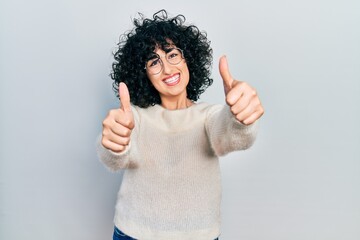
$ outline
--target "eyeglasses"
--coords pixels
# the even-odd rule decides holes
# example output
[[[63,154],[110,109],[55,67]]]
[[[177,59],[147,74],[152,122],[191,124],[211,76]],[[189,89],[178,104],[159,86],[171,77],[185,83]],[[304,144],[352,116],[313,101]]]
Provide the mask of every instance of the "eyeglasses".
[[[154,54],[153,58],[152,58],[145,63],[145,68],[148,72],[149,74],[154,75],[159,74],[163,69],[163,63],[159,55],[158,54]],[[173,48],[168,52],[164,56],[167,62],[172,65],[176,65],[180,63],[184,58],[182,49],[177,48]]]

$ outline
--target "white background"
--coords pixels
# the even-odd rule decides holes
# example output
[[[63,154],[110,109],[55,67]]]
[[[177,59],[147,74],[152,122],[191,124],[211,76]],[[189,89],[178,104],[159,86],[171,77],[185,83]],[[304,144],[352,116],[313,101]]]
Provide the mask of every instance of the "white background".
[[[172,15],[182,13],[192,23],[208,33],[214,52],[213,77],[215,82],[199,100],[215,103],[224,103],[222,84],[217,68],[219,56],[227,54],[233,77],[246,81],[257,89],[265,108],[257,141],[251,150],[229,154],[221,160],[223,182],[222,225],[221,239],[228,240],[332,240],[360,240],[360,107],[360,2],[355,0],[313,0],[293,1],[279,0],[269,1],[263,0],[181,1],[45,0],[0,0],[0,227],[0,239],[9,240],[69,239],[100,240],[111,239],[115,196],[121,182],[121,173],[109,173],[96,158],[95,140],[101,129],[101,123],[109,109],[117,107],[119,103],[112,91],[109,75],[114,51],[120,34],[132,27],[131,20],[139,11],[149,17],[163,7]]]

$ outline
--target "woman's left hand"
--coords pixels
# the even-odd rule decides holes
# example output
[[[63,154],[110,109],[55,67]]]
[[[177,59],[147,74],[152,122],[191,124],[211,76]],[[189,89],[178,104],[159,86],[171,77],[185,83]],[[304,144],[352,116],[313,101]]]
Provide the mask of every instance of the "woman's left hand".
[[[219,69],[221,76],[223,80],[226,102],[230,107],[231,111],[238,121],[246,125],[252,124],[264,114],[264,110],[259,98],[255,89],[245,82],[240,81],[233,79],[230,73],[226,57],[222,56],[219,62]]]

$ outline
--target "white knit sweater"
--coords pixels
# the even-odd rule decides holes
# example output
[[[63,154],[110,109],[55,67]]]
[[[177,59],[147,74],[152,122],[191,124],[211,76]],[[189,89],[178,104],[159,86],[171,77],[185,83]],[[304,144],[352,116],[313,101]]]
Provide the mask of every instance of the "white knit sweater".
[[[246,126],[236,120],[227,106],[199,103],[186,109],[176,110],[168,110],[159,105],[147,108],[132,107],[135,121],[135,127],[132,132],[130,146],[123,152],[118,154],[104,148],[99,139],[97,145],[99,158],[112,171],[124,169],[123,179],[118,195],[114,220],[115,225],[125,233],[134,238],[142,240],[185,240],[211,240],[219,236],[220,228],[221,178],[218,157],[233,151],[246,149],[250,147],[255,140],[257,124]]]

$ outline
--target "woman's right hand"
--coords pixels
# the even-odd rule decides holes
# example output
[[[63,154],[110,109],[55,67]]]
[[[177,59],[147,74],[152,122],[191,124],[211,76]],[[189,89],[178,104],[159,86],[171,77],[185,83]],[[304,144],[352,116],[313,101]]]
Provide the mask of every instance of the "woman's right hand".
[[[119,153],[123,152],[128,144],[130,143],[130,137],[132,130],[135,126],[133,114],[131,110],[130,97],[128,89],[125,83],[121,82],[119,86],[119,93],[121,104],[120,108],[110,110],[107,116],[103,122],[102,140],[101,142],[104,147],[114,152]]]

